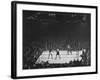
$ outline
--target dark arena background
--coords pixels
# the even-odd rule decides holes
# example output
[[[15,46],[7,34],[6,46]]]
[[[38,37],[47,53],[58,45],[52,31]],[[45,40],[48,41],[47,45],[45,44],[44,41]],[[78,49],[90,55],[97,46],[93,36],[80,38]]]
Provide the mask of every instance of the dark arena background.
[[[91,66],[91,45],[91,18],[90,20],[91,15],[87,13],[78,13],[60,12],[56,12],[38,11],[33,11],[23,10],[23,69],[34,69],[49,68],[68,67],[72,67],[87,66]]]

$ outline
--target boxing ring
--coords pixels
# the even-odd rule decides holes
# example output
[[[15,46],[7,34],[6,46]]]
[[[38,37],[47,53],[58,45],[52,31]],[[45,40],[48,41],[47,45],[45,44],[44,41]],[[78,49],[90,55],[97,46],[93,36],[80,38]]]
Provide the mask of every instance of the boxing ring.
[[[71,61],[78,61],[76,60],[81,61],[82,59],[81,54],[82,56],[82,50],[76,51],[72,51],[70,52],[66,50],[61,50],[60,49],[59,54],[58,56],[56,51],[50,51],[52,52],[47,51],[43,51],[41,56],[37,59],[36,63],[39,64],[37,63],[47,62],[47,60],[49,64],[60,64],[69,63]],[[51,54],[52,54],[52,55],[51,56]]]

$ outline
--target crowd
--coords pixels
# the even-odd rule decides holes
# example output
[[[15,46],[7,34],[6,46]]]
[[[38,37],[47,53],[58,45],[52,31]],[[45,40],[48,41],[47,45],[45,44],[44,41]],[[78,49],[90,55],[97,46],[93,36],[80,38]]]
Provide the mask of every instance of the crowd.
[[[29,46],[24,48],[23,53],[23,69],[27,69],[40,68],[44,68],[49,67],[47,68],[60,67],[68,67],[69,65],[69,67],[73,66],[71,67],[76,66],[83,66],[90,65],[90,48],[89,48],[90,46],[89,41],[77,41],[71,40],[73,41],[69,40],[71,41],[65,40],[43,40],[39,41],[33,41]],[[50,64],[47,62],[43,62],[40,64],[36,64],[36,62],[39,57],[42,53],[43,51],[50,50],[58,50],[56,49],[63,50],[68,50],[70,51],[75,50],[79,50],[83,49],[83,48],[87,51],[83,52],[82,56],[81,54],[82,60],[80,61],[74,61],[69,63],[61,64]]]
[[[70,63],[57,64],[51,63],[53,64],[49,64],[48,60],[47,62],[43,62],[40,64],[32,64],[29,66],[30,65],[26,65],[25,64],[24,69],[34,69],[47,68],[55,68],[68,67],[73,67],[86,66],[90,66],[90,64],[86,65],[88,64],[84,64],[82,60],[80,61],[76,60],[78,61],[70,61]]]

